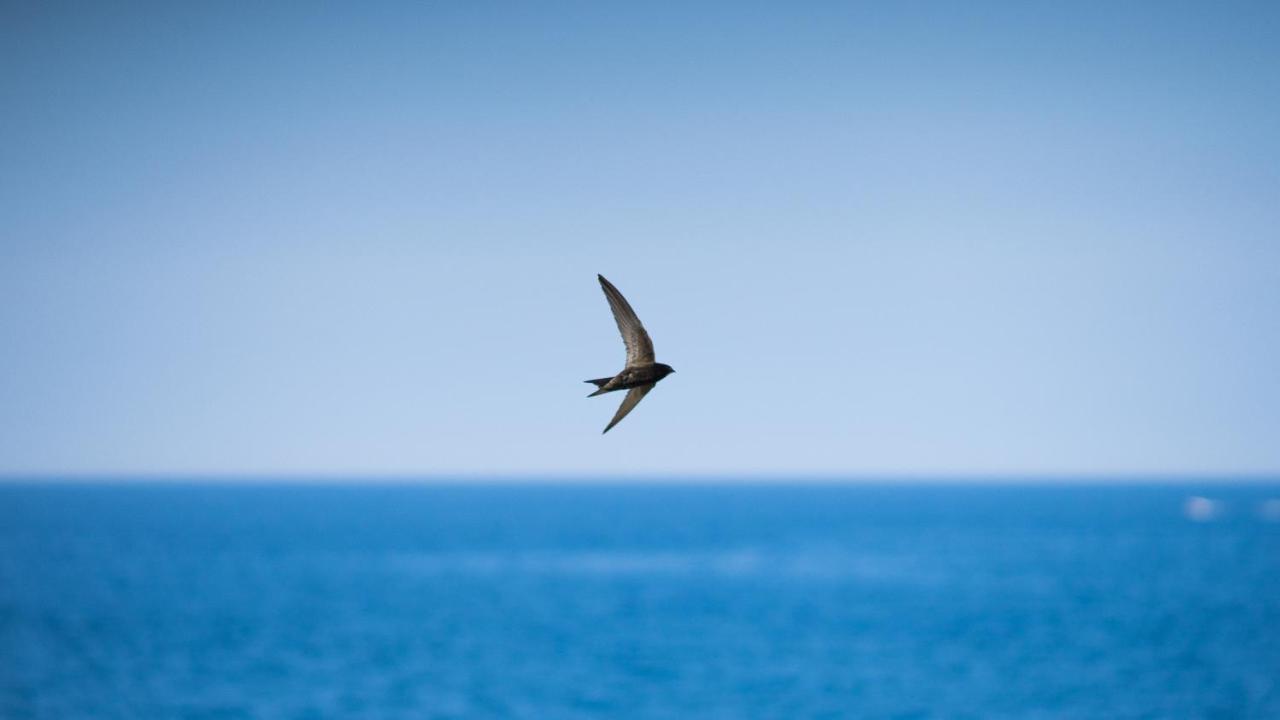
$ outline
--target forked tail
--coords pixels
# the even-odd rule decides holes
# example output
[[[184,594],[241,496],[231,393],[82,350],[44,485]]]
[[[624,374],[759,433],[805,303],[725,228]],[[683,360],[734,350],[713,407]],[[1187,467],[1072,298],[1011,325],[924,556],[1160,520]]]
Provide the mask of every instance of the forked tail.
[[[611,377],[588,380],[584,382],[596,385],[597,390],[587,397],[593,397],[597,395],[602,394],[605,392],[602,388],[614,378]]]

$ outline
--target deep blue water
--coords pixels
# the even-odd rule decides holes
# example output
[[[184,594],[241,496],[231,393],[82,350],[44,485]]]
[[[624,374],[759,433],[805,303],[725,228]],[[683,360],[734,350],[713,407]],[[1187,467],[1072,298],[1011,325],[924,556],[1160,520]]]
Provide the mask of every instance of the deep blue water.
[[[0,718],[690,718],[1280,718],[1280,501],[1280,486],[829,486],[780,483],[766,486],[578,486],[0,485]]]

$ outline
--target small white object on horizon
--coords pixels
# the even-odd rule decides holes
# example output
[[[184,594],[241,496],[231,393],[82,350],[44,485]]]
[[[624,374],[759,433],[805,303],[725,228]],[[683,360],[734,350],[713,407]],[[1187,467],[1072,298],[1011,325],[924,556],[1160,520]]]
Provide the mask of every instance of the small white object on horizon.
[[[1186,499],[1183,506],[1184,515],[1193,522],[1209,522],[1220,518],[1225,510],[1225,503],[1200,496],[1191,496]]]

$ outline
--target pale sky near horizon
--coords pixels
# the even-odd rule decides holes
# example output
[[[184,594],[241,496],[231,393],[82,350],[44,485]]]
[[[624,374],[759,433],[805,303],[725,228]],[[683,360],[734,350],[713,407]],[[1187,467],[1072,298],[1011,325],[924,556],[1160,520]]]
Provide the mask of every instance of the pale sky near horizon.
[[[384,4],[4,4],[0,25],[0,474],[113,473],[682,474],[1280,473],[1280,5],[1273,3],[1018,3]],[[595,273],[601,272],[626,294],[653,336],[659,359],[677,368],[617,429],[600,436],[622,395],[588,399],[584,380],[618,371],[624,354]]]

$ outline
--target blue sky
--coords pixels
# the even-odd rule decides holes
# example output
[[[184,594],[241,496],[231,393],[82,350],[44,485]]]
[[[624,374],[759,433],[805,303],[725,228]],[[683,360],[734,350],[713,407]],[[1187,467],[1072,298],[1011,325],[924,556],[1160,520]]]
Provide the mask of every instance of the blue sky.
[[[1280,473],[1280,11],[1274,3],[1162,3],[568,4],[4,4],[0,25],[0,473],[853,474]],[[582,380],[620,370],[624,352],[594,276],[601,271],[627,295],[654,337],[659,359],[678,368],[621,426],[601,437],[620,396],[589,399]]]

